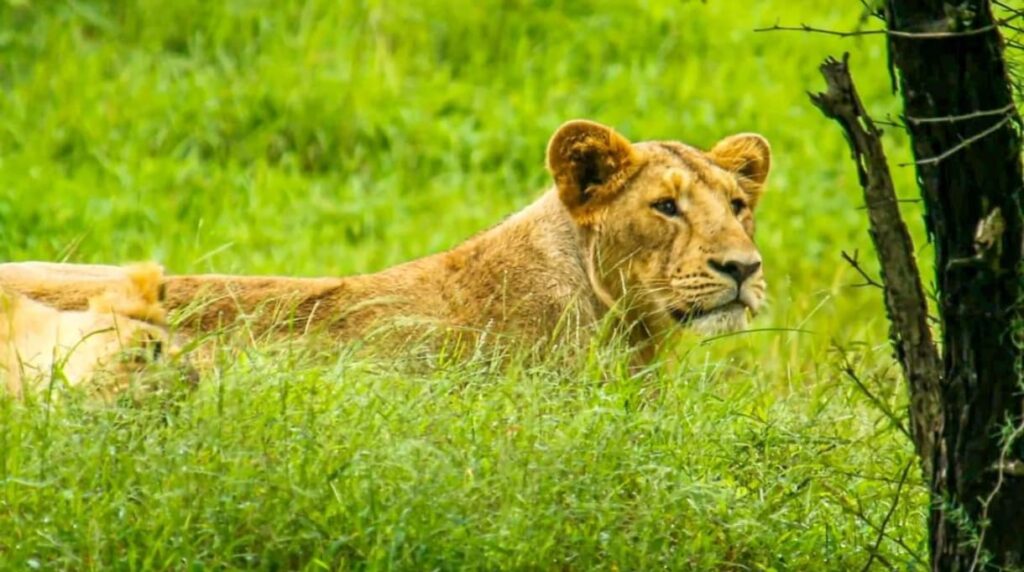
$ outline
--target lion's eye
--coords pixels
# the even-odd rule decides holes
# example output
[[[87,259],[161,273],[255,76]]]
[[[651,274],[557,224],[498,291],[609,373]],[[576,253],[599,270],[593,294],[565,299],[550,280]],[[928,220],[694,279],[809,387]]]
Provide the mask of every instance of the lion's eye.
[[[674,199],[661,199],[651,204],[652,208],[669,217],[675,217],[679,215],[678,205]]]
[[[732,210],[735,215],[739,215],[747,206],[743,200],[739,199],[732,199],[731,204]]]

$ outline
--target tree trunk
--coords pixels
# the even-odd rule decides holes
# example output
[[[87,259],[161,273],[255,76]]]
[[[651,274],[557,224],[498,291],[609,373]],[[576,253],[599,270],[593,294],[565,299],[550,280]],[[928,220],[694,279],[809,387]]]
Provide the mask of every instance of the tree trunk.
[[[1022,388],[1021,383],[1022,279],[1022,186],[1020,117],[1014,107],[1001,38],[987,0],[885,0],[891,60],[896,69],[925,208],[927,228],[935,247],[936,275],[942,334],[941,430],[931,461],[932,506],[929,519],[933,570],[962,571],[1023,567],[1024,563],[1024,445],[1021,439]]]

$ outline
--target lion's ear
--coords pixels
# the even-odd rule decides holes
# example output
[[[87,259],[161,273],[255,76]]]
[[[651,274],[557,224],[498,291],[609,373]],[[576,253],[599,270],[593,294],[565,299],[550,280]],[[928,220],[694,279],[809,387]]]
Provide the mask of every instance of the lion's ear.
[[[716,144],[708,154],[711,159],[721,167],[737,174],[740,178],[746,191],[752,195],[754,202],[759,197],[771,166],[771,149],[767,139],[758,134],[744,133],[727,137]]]
[[[163,269],[160,265],[150,262],[132,265],[124,268],[127,280],[124,286],[111,289],[98,296],[90,297],[89,306],[91,310],[103,313],[116,313],[131,318],[150,322],[156,324],[164,324],[166,320],[166,310],[161,303],[165,297],[165,291],[163,285]]]
[[[635,169],[637,161],[630,142],[610,128],[594,122],[583,120],[573,120],[562,125],[551,138],[547,151],[547,166],[555,181],[561,200],[576,219],[581,222],[592,220],[596,208],[620,190],[623,182]]]

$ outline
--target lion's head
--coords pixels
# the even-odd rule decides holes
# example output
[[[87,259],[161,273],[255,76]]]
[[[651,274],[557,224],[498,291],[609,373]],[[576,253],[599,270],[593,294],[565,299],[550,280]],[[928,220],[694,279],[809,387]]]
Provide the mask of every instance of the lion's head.
[[[708,334],[745,327],[748,312],[757,312],[765,300],[765,283],[761,257],[754,243],[754,210],[759,201],[770,166],[770,146],[761,135],[743,134],[726,137],[707,152],[676,142],[645,142],[633,144],[607,126],[587,121],[568,121],[553,135],[548,147],[547,160],[561,199],[585,239],[589,276],[596,293],[608,304],[626,303],[634,318],[653,334],[678,323]]]

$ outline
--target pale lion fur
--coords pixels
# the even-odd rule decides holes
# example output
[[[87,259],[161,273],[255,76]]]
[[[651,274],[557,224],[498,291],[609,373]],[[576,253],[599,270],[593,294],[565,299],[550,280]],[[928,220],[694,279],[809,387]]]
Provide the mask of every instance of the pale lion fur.
[[[87,308],[82,310],[61,310],[32,299],[6,286],[0,286],[0,375],[6,378],[6,390],[17,397],[57,380],[70,386],[80,386],[97,378],[100,373],[107,374],[107,387],[96,388],[101,394],[124,386],[129,376],[148,360],[157,344],[167,343],[169,339],[165,323],[166,312],[158,301],[162,270],[152,263],[123,269],[125,279],[112,284],[89,299]],[[136,349],[144,355],[131,355]]]

